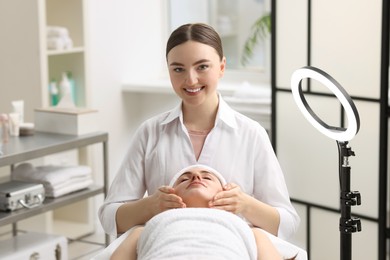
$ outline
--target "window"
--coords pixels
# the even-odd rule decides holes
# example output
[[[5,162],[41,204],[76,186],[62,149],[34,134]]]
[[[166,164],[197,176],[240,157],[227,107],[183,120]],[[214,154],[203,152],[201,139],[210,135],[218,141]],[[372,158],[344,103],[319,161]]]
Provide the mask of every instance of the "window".
[[[269,13],[269,3],[264,0],[170,0],[168,2],[168,11],[169,33],[180,25],[190,22],[202,22],[207,23],[214,27],[220,35],[222,40],[224,51],[227,61],[227,69],[245,72],[266,73],[270,71],[270,38],[269,36],[259,40],[253,49],[253,56],[245,62],[243,59],[245,42],[250,35],[252,27],[258,19]]]

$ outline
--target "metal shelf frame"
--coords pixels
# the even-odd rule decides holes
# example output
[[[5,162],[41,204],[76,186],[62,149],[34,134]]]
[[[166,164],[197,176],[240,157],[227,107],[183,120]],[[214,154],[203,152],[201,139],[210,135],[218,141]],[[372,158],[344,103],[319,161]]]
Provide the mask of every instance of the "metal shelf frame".
[[[68,135],[48,133],[39,132],[35,132],[33,136],[11,137],[7,143],[2,144],[0,152],[0,167],[9,166],[12,168],[14,164],[52,154],[69,150],[76,149],[95,144],[101,143],[103,147],[102,157],[103,169],[103,187],[94,186],[56,198],[46,198],[43,204],[35,208],[29,209],[21,209],[11,212],[0,212],[0,226],[9,224],[13,224],[14,228],[14,234],[16,234],[16,222],[39,214],[65,206],[75,202],[95,196],[103,193],[105,198],[108,190],[108,134],[104,132],[98,132],[82,135]],[[106,245],[109,245],[109,236],[106,235]]]

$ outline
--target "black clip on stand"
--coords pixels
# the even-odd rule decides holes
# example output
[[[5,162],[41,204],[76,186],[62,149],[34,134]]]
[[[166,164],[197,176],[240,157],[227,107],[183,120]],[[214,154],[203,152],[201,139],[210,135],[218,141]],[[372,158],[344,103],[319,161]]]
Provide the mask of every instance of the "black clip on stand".
[[[340,259],[345,260],[351,260],[352,238],[352,233],[361,231],[361,223],[359,218],[351,217],[351,206],[361,205],[361,197],[359,192],[354,191],[350,191],[350,183],[351,173],[349,163],[349,157],[355,155],[348,145],[348,141],[352,139],[359,131],[360,121],[357,110],[351,98],[338,82],[325,72],[315,67],[308,66],[297,70],[293,74],[291,80],[291,88],[296,103],[303,114],[310,123],[318,130],[325,135],[337,141],[339,153],[339,170],[340,192],[340,202],[341,216],[339,225],[340,235]],[[348,128],[329,126],[318,117],[310,107],[304,96],[302,89],[301,82],[305,78],[311,78],[316,80],[328,87],[338,99],[341,103],[346,113],[348,121]]]
[[[352,241],[352,233],[359,232],[361,231],[361,223],[359,218],[353,217],[351,215],[351,207],[356,206],[361,204],[361,196],[359,192],[355,191],[350,191],[351,168],[349,165],[349,156],[355,156],[355,154],[348,145],[348,142],[341,142],[337,141],[339,152],[339,165],[340,187],[340,200],[341,216],[339,225],[340,233],[340,244],[341,248],[340,255],[341,259],[347,260],[352,259],[351,253]]]

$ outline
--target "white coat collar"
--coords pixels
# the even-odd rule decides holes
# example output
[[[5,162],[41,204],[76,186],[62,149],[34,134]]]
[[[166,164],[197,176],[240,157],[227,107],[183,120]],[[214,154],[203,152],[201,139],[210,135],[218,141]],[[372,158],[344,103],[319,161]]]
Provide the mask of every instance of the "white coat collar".
[[[217,125],[219,120],[223,122],[232,128],[237,128],[237,124],[235,116],[235,112],[223,99],[220,94],[218,94],[219,100],[219,104],[218,111],[215,124],[216,125]],[[180,104],[170,111],[168,113],[167,117],[163,120],[161,124],[167,124],[173,121],[178,118],[183,125],[183,122],[182,103],[180,103]]]

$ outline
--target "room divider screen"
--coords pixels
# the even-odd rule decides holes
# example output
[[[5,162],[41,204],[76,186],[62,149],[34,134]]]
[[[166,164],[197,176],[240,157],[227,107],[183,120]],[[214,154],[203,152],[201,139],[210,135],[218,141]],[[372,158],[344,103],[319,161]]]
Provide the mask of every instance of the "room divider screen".
[[[359,112],[360,118],[360,132],[350,143],[357,156],[350,157],[352,189],[358,190],[362,197],[362,205],[352,209],[353,215],[359,217],[362,223],[362,232],[356,233],[352,236],[352,251],[353,259],[386,259],[389,230],[387,220],[389,215],[388,196],[388,129],[389,107],[388,103],[389,67],[389,0],[348,0],[344,1],[334,0],[272,0],[272,142],[284,172],[292,200],[302,219],[301,227],[296,238],[298,244],[307,249],[309,259],[339,259],[340,243],[339,221],[340,215],[338,154],[335,142],[320,133],[308,123],[299,110],[291,93],[290,79],[294,71],[305,66],[314,66],[326,72],[342,85],[351,97]],[[318,116],[330,125],[348,125],[344,110],[335,96],[325,87],[313,80],[304,80],[303,87],[305,98]]]

